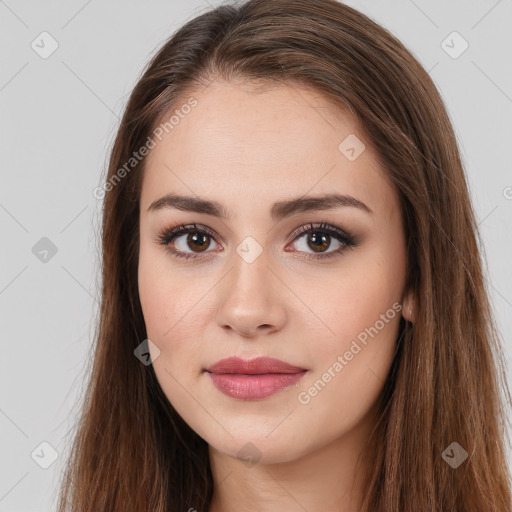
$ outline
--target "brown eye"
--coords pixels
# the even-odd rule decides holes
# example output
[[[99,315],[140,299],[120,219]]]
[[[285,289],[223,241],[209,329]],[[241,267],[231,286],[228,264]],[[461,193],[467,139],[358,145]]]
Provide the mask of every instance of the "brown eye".
[[[193,250],[197,249],[201,252],[209,248],[210,243],[209,239],[210,239],[209,235],[201,233],[202,232],[198,232],[193,234],[189,234],[186,239],[186,245]],[[179,238],[181,237],[176,237]]]
[[[329,235],[315,233],[307,236],[307,244],[313,251],[318,252],[322,252],[330,247],[331,239],[330,235]]]
[[[189,258],[200,257],[201,253],[206,253],[208,249],[215,240],[211,231],[205,228],[197,228],[195,224],[190,226],[179,226],[173,229],[166,230],[159,235],[157,239],[158,243],[164,246],[173,255],[179,258]]]
[[[332,247],[334,243],[334,251],[338,248],[343,245],[342,241],[334,239],[333,237],[318,230],[311,233],[305,233],[296,238],[294,243],[297,250],[310,253],[312,251],[315,253],[328,253],[333,252]]]
[[[341,255],[344,251],[357,245],[355,238],[337,227],[326,223],[315,226],[311,224],[301,227],[295,235],[293,242],[298,252],[303,252],[310,256],[306,256],[315,259],[327,258],[332,256]],[[316,252],[317,256],[311,254]],[[334,243],[334,250],[331,250]]]

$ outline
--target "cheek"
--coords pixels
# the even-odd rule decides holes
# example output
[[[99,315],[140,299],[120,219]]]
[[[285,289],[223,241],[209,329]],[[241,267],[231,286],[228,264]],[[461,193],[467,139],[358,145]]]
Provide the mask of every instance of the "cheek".
[[[192,286],[180,279],[180,272],[172,273],[168,255],[159,247],[154,248],[143,242],[140,248],[139,256],[138,277],[139,296],[148,333],[153,335],[157,339],[163,340],[170,329],[174,330],[179,318],[185,315],[186,310],[190,308],[189,304],[192,299]]]
[[[372,370],[384,380],[394,353],[401,312],[401,305],[398,300],[399,294],[394,296],[384,287],[373,287],[362,290],[355,284],[353,288],[347,284],[345,289],[324,302],[324,307],[320,310],[322,319],[329,329],[324,329],[324,333],[315,344],[315,357],[318,362],[316,370],[321,373],[329,370],[340,375],[347,385],[359,386],[365,382]],[[334,367],[336,361],[342,365],[342,369],[339,364]]]
[[[184,369],[191,369],[198,367],[198,355],[203,349],[200,333],[204,330],[206,321],[211,316],[208,311],[209,303],[204,296],[209,286],[201,286],[202,277],[194,276],[189,272],[177,271],[167,259],[171,257],[161,250],[141,246],[139,257],[138,280],[140,300],[148,338],[160,349],[160,357],[154,362],[155,369],[163,365],[174,373],[185,374]]]
[[[320,340],[315,345],[315,370],[298,392],[297,401],[310,418],[315,418],[314,422],[316,426],[324,431],[327,437],[336,437],[342,432],[349,430],[362,420],[375,403],[387,378],[395,353],[401,306],[398,302],[391,303],[385,293],[379,296],[376,289],[375,294],[365,298],[361,305],[354,304],[349,295],[339,297],[338,306],[326,311],[326,321],[337,334]]]
[[[383,338],[392,335],[398,324],[392,320],[399,317],[396,310],[400,303],[404,279],[403,272],[396,272],[390,267],[386,268],[375,263],[375,259],[362,258],[354,264],[350,264],[325,277],[311,276],[296,278],[292,286],[297,296],[305,298],[310,310],[304,317],[311,325],[311,333],[322,333],[322,342],[314,347],[325,353],[342,350],[353,339],[359,337],[364,338],[364,333],[377,323],[378,330],[383,332]]]
[[[139,295],[148,338],[158,347],[158,353],[151,351],[153,369],[160,385],[168,400],[178,410],[184,410],[190,403],[190,393],[195,393],[195,385],[200,369],[199,365],[201,346],[199,332],[201,328],[199,323],[205,312],[201,310],[202,304],[197,296],[197,287],[190,286],[190,281],[179,277],[180,273],[171,273],[169,262],[156,251],[141,249],[139,259]]]
[[[405,265],[406,261],[405,250],[402,239],[398,237],[379,240],[351,261],[347,268],[342,269],[339,276],[332,279],[336,286],[330,286],[324,302],[326,323],[333,326],[333,330],[340,333],[343,339],[354,338],[363,333],[377,324],[377,329],[382,332],[382,337],[391,336],[398,326],[399,314],[396,313],[397,306],[401,303],[405,278]]]
[[[352,260],[354,264],[343,268],[337,276],[332,276],[329,283],[317,282],[317,286],[308,288],[308,303],[315,305],[314,310],[324,325],[323,333],[314,344],[313,360],[317,362],[314,373],[308,383],[302,403],[322,408],[322,404],[337,403],[352,409],[353,414],[364,411],[376,399],[388,374],[394,355],[401,313],[401,298],[405,275],[405,260],[396,249],[388,253],[368,251],[367,256]],[[322,398],[314,398],[321,394]]]

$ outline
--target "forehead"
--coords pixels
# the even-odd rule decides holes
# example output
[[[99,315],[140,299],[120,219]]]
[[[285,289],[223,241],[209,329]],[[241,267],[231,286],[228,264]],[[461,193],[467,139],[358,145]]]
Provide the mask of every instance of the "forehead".
[[[178,111],[191,97],[197,102],[195,106],[179,112],[171,129],[166,130],[149,154],[145,165],[141,202],[142,211],[161,195],[172,192],[211,198],[237,209],[249,208],[253,204],[266,205],[289,197],[336,192],[355,196],[388,218],[396,207],[396,198],[381,169],[377,157],[349,112],[336,107],[319,93],[308,88],[281,84],[271,87],[256,89],[249,84],[213,81],[203,91],[195,91],[174,106]],[[355,146],[358,153],[365,146],[356,159],[349,159],[344,152],[347,146]]]

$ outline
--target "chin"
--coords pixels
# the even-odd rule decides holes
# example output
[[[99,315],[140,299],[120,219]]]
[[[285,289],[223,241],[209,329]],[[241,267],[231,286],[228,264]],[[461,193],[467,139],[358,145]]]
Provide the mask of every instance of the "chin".
[[[210,448],[225,455],[239,460],[248,466],[258,464],[273,464],[290,462],[299,458],[305,454],[304,445],[300,451],[297,445],[286,441],[277,435],[270,439],[266,438],[266,433],[259,436],[253,436],[247,435],[242,438],[238,437],[231,438],[228,434],[221,442],[208,443]]]

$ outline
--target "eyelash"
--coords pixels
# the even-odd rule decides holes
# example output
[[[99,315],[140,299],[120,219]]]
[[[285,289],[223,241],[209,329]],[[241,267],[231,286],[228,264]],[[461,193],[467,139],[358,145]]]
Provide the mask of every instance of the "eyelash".
[[[341,256],[345,251],[354,247],[358,244],[356,238],[336,226],[329,224],[326,222],[322,222],[317,225],[308,224],[301,227],[294,232],[292,242],[294,242],[303,236],[309,234],[318,234],[318,233],[331,235],[343,244],[337,250],[326,253],[318,253],[316,256],[309,252],[307,259],[320,260]],[[176,258],[189,259],[202,259],[205,257],[191,253],[183,253],[170,248],[170,244],[174,239],[184,234],[194,233],[195,234],[203,234],[208,236],[215,240],[215,236],[212,230],[203,226],[199,229],[195,223],[191,225],[180,225],[174,228],[165,229],[157,235],[157,243],[165,247],[168,252]]]

